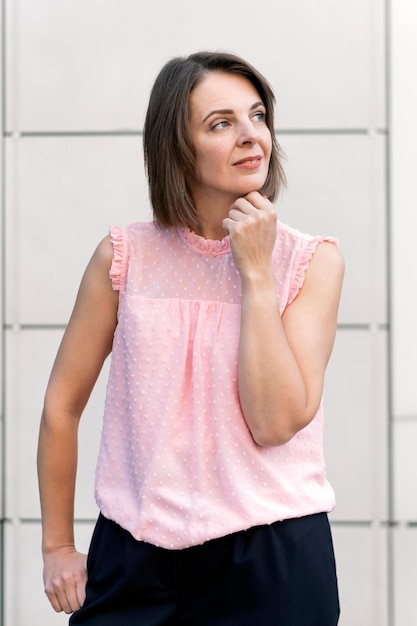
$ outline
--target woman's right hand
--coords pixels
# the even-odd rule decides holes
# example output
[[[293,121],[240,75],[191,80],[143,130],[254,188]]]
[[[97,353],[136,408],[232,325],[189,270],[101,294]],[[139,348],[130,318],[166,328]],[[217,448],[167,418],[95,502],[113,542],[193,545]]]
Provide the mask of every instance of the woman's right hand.
[[[66,328],[53,368],[46,393],[39,434],[38,455],[38,471],[42,518],[42,549],[44,557],[44,584],[46,595],[56,611],[70,613],[82,606],[85,599],[85,586],[87,578],[86,555],[77,552],[74,547],[74,497],[76,478],[79,421],[106,358],[111,351],[114,332],[117,324],[118,292],[113,290],[109,276],[113,255],[113,249],[110,238],[106,237],[98,246],[84,274],[71,318]]]
[[[84,603],[86,594],[85,590],[87,579],[87,555],[77,552],[75,548],[71,546],[66,546],[44,554],[44,580],[45,592],[55,611],[59,612],[63,611],[69,614],[81,608]]]

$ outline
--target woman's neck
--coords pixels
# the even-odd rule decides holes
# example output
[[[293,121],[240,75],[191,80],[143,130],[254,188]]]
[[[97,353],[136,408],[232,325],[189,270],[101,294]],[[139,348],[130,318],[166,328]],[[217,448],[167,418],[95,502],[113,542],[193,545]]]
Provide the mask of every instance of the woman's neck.
[[[224,239],[227,235],[227,231],[223,228],[221,224],[215,223],[211,223],[201,219],[199,225],[193,229],[196,234],[201,236],[207,239],[216,240],[220,240]]]

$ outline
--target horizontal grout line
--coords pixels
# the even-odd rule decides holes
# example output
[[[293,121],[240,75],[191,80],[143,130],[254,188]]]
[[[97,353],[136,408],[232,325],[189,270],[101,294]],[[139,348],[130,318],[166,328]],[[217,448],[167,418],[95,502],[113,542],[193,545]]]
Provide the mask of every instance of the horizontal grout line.
[[[7,324],[7,323],[3,325],[4,330],[8,331],[12,331],[16,332],[30,330],[63,330],[66,328],[66,324],[19,324]]]
[[[340,527],[373,528],[377,527],[386,528],[402,528],[417,529],[417,520],[334,520],[330,519],[330,525],[334,527]],[[37,525],[41,523],[41,519],[36,517],[30,517],[16,518],[4,517],[0,519],[0,523],[7,524],[20,524],[29,525],[33,524]],[[74,524],[93,524],[97,521],[97,517],[93,518],[74,518]]]
[[[346,526],[353,527],[351,526],[360,527],[370,527],[372,526],[374,522],[370,520],[334,520],[330,518],[329,521],[332,526],[343,527],[341,526]],[[379,522],[382,524],[385,522]]]
[[[367,323],[341,323],[337,325],[337,329],[340,330],[363,330],[367,331],[371,329],[371,325]]]
[[[385,331],[389,330],[389,325],[386,323],[339,323],[337,326],[338,330],[351,330],[380,331]]]
[[[7,331],[11,330],[16,332],[30,330],[64,330],[66,327],[66,323],[48,324],[49,323],[29,324],[13,324],[5,323],[2,328]],[[338,330],[352,330],[369,331],[374,329],[383,331],[388,330],[388,326],[385,324],[374,325],[365,323],[342,323],[337,326]]]
[[[313,128],[289,129],[282,129],[278,128],[276,131],[278,135],[350,135],[388,135],[388,130],[383,128],[328,128],[330,129],[323,128],[311,129]]]
[[[3,135],[7,138],[26,138],[47,137],[45,138],[54,137],[92,137],[101,136],[105,137],[110,136],[141,136],[143,131],[135,130],[113,130],[111,131],[28,131],[14,132],[6,131]]]
[[[415,414],[403,414],[397,415],[393,414],[392,419],[395,423],[403,422],[416,422],[417,420],[417,415]]]
[[[51,131],[4,131],[4,137],[8,138],[12,138],[63,137],[107,137],[142,136],[143,132],[140,130],[127,129],[123,130],[89,130],[84,131],[80,130],[68,131],[61,130]],[[311,128],[302,128],[298,129],[292,128],[277,128],[276,132],[278,136],[283,135],[381,135],[389,134],[386,128],[374,128],[370,129],[366,128],[319,128],[315,129]]]
[[[417,521],[411,520],[335,520],[329,519],[331,525],[335,527],[366,527],[373,528],[377,527],[384,528],[417,528]]]
[[[25,517],[23,518],[16,518],[4,517],[0,519],[0,523],[9,524],[17,524],[15,523],[28,525],[35,524],[41,524],[41,519],[36,517],[32,518]],[[97,517],[95,518],[75,518],[73,523],[80,524],[89,524],[93,523],[93,524],[97,521]]]

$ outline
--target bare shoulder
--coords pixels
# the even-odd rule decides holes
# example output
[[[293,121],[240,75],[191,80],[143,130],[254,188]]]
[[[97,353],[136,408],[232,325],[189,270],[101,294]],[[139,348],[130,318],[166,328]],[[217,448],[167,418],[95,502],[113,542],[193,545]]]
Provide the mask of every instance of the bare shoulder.
[[[94,252],[92,257],[91,262],[100,266],[106,269],[110,269],[112,262],[114,252],[113,250],[113,246],[111,242],[110,235],[107,235],[100,241]]]
[[[88,282],[90,287],[101,285],[105,288],[111,288],[111,283],[109,274],[111,267],[114,253],[112,244],[109,236],[105,236],[99,243],[93,253],[87,266],[82,280],[82,284]]]
[[[318,244],[307,269],[303,285],[294,303],[298,302],[298,306],[304,303],[309,306],[322,306],[337,309],[343,282],[345,264],[344,259],[337,245],[333,243],[324,241]]]
[[[77,298],[77,305],[82,304],[93,307],[97,306],[103,313],[107,303],[110,305],[110,311],[116,307],[118,302],[118,292],[114,291],[112,285],[109,273],[110,272],[113,256],[113,246],[109,236],[105,236],[97,246],[87,266],[81,281],[79,292]]]
[[[323,241],[318,244],[311,261],[311,265],[319,264],[328,265],[334,268],[335,271],[343,273],[345,265],[343,256],[338,246],[334,243],[327,241]]]
[[[306,275],[306,286],[312,283],[332,286],[340,289],[343,281],[345,266],[344,258],[338,246],[330,242],[324,241],[318,244],[310,262]]]

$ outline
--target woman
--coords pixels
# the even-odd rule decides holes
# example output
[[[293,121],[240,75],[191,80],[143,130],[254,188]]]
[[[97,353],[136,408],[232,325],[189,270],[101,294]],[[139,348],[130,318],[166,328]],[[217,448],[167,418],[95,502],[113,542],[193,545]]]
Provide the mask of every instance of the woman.
[[[273,126],[274,94],[264,77],[241,58],[224,53],[199,53],[167,62],[157,78],[151,94],[144,130],[144,150],[155,222],[113,229],[97,248],[87,268],[51,374],[41,423],[38,461],[43,524],[44,577],[46,593],[55,610],[73,613],[70,624],[106,625],[137,624],[335,626],[339,610],[334,558],[327,513],[334,507],[334,494],[326,479],[322,449],[322,393],[325,370],[333,346],[344,263],[333,238],[306,236],[278,221],[272,202],[285,180]],[[96,499],[100,512],[87,559],[75,550],[73,534],[73,510],[78,422],[104,361],[112,353],[96,482]]]

